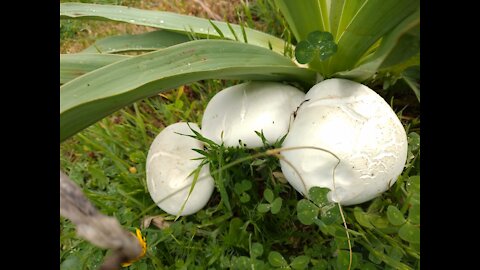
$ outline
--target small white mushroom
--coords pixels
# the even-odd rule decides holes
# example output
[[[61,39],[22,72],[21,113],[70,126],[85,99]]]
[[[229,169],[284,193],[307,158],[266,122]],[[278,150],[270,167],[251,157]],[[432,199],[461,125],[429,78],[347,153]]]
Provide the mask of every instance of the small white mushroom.
[[[188,196],[194,177],[189,175],[200,165],[201,160],[191,160],[202,156],[191,149],[203,149],[203,143],[191,137],[185,136],[179,134],[193,135],[193,133],[185,122],[180,122],[168,126],[159,133],[152,143],[148,153],[146,166],[147,186],[152,199],[156,202],[161,209],[170,214],[175,215],[179,214],[181,208]],[[214,187],[214,182],[209,172],[209,164],[202,166],[198,179],[181,215],[182,216],[189,215],[195,213],[205,206],[212,194]],[[195,123],[189,123],[190,127],[196,131],[201,132]]]
[[[369,88],[359,83],[343,79],[330,79],[321,82],[311,88],[305,96],[305,101],[300,108],[282,147],[312,146],[322,148],[330,151],[339,157],[341,161],[335,171],[335,184],[333,180],[333,169],[338,161],[333,155],[317,150],[307,149],[283,151],[282,156],[292,164],[297,170],[304,182],[300,178],[292,167],[284,161],[280,161],[282,170],[289,183],[298,191],[304,195],[308,194],[307,190],[314,186],[325,187],[331,190],[328,195],[329,200],[344,205],[358,204],[373,199],[391,187],[403,170],[407,155],[407,138],[405,130],[395,113],[382,97]]]
[[[259,147],[263,146],[261,139],[254,131],[263,132],[268,142],[273,143],[287,133],[294,112],[304,98],[305,94],[295,87],[275,82],[249,82],[230,87],[223,90],[216,94],[210,101],[205,110],[202,121],[202,135],[210,139],[219,144],[223,141],[225,146],[239,146],[239,140],[249,148]]]

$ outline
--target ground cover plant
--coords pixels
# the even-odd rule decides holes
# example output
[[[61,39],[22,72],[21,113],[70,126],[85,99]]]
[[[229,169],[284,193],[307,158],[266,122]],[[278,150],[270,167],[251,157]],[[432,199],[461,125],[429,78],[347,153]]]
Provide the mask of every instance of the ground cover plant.
[[[379,31],[364,48],[350,53],[339,39],[341,30],[352,26],[348,22],[334,16],[311,23],[313,16],[302,16],[302,11],[290,6],[288,1],[237,1],[233,8],[205,1],[97,1],[102,4],[122,5],[157,10],[161,9],[213,18],[231,22],[225,25],[215,21],[190,21],[181,27],[179,19],[169,26],[171,31],[156,32],[146,17],[116,17],[120,12],[110,5],[106,8],[68,4],[61,5],[61,50],[71,53],[61,55],[61,130],[60,159],[61,167],[83,190],[88,199],[103,213],[117,218],[122,226],[132,232],[139,227],[147,243],[147,256],[127,267],[131,269],[274,269],[418,269],[420,262],[420,148],[418,68],[418,2],[411,1],[403,6],[397,2],[394,10],[403,10],[403,14],[392,14],[381,24],[389,29]],[[282,173],[278,157],[270,151],[282,147],[282,141],[266,142],[261,148],[227,147],[198,137],[205,142],[204,157],[210,165],[216,188],[206,206],[194,215],[177,218],[159,209],[148,193],[145,167],[148,149],[156,135],[167,126],[180,121],[200,123],[207,104],[218,91],[248,80],[272,80],[288,82],[306,92],[317,81],[317,73],[324,77],[341,77],[363,82],[381,94],[397,114],[408,135],[407,163],[401,175],[392,187],[376,199],[360,204],[340,208],[326,199],[326,189],[311,188],[307,200],[289,184]],[[60,218],[60,269],[97,269],[108,252],[77,237],[74,226],[68,219]],[[377,1],[339,1],[343,4],[344,18],[351,16],[344,12],[372,9]],[[73,19],[80,16],[117,20],[125,23],[94,22]],[[208,64],[194,67],[195,57],[210,59],[218,56],[209,71]],[[134,35],[99,40],[92,38],[92,32],[111,37],[126,32]],[[358,18],[366,17],[360,24],[370,29],[376,27],[378,22],[369,23],[367,14],[359,13]],[[144,71],[128,77],[128,72],[119,73],[123,65],[126,70],[134,66]],[[136,79],[152,87],[124,86]],[[146,66],[149,62],[162,61],[170,51],[170,60],[156,66]],[[256,55],[255,62],[242,66],[247,56]],[[161,76],[151,77],[145,72],[155,68]],[[191,8],[200,2],[211,8],[207,13],[204,8]],[[102,72],[110,74],[111,82],[101,81]],[[252,27],[272,35],[252,34]],[[185,55],[193,47],[199,55]],[[126,23],[137,23],[147,27],[125,26]],[[220,48],[232,46],[230,51],[219,53]],[[309,65],[301,68],[290,59]],[[174,83],[161,81],[169,76]],[[350,42],[355,42],[356,36],[348,36]],[[82,53],[75,46],[87,47]],[[329,12],[341,7],[332,5]],[[90,96],[82,100],[83,91]],[[114,72],[127,78],[114,77]]]

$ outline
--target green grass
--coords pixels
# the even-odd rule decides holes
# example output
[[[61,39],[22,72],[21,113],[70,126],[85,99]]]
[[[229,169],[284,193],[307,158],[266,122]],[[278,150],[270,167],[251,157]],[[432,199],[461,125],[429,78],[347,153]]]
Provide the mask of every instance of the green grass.
[[[86,129],[60,145],[60,166],[82,188],[85,194],[102,213],[116,217],[123,227],[133,232],[146,216],[159,216],[171,222],[168,228],[161,229],[151,226],[141,230],[147,241],[147,256],[125,269],[249,269],[253,264],[256,269],[347,269],[349,261],[348,244],[344,227],[338,213],[324,205],[324,198],[319,195],[311,202],[306,200],[283,179],[277,157],[263,154],[266,150],[281,146],[278,142],[255,150],[209,145],[207,157],[217,187],[208,204],[196,214],[178,219],[165,213],[154,204],[146,188],[145,162],[149,147],[154,138],[165,126],[181,121],[200,122],[206,105],[213,95],[222,89],[241,82],[236,81],[207,80],[183,86],[161,95],[145,99],[119,111]],[[382,90],[382,83],[372,86],[389,101],[404,123],[409,139],[409,154],[406,168],[393,187],[378,198],[360,205],[343,207],[353,250],[353,269],[419,269],[420,259],[419,242],[420,176],[420,136],[418,104],[411,101],[414,94],[405,87],[394,92]],[[72,222],[60,217],[60,269],[97,269],[107,252],[77,237]],[[250,8],[252,21],[280,35],[278,29],[279,19],[268,17],[269,1],[257,1]],[[61,38],[80,39],[74,33],[77,21],[61,22]],[[328,218],[321,213],[332,213],[334,218]],[[315,215],[308,215],[306,210],[313,210]],[[226,169],[234,161],[239,163]]]

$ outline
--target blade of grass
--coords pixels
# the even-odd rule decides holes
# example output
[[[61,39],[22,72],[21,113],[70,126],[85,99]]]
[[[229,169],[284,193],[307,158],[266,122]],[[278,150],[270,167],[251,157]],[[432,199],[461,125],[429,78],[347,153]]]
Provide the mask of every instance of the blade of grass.
[[[248,43],[248,40],[247,35],[245,29],[244,23],[242,23],[241,26],[242,33],[243,39],[245,43]]]
[[[218,26],[216,26],[214,22],[210,20],[208,20],[209,22],[218,34],[220,38],[225,39],[225,36],[221,30]]]
[[[236,41],[239,41],[238,37],[235,32],[230,23],[228,22],[227,21],[227,26],[230,31],[231,32],[233,36]]]

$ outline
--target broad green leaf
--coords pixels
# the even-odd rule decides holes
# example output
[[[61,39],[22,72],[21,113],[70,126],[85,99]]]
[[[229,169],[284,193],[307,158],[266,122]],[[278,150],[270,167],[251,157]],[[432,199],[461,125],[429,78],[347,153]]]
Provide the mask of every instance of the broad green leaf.
[[[259,204],[257,207],[257,210],[261,213],[265,213],[269,211],[270,211],[271,207],[271,205],[270,204],[266,204],[262,203],[263,204]]]
[[[251,254],[254,258],[258,257],[262,255],[264,250],[263,249],[263,245],[260,243],[253,243],[251,247]]]
[[[363,3],[345,29],[342,33],[337,33],[338,39],[338,52],[332,57],[327,75],[342,71],[348,70],[353,68],[367,50],[380,38],[391,31],[399,25],[408,17],[419,10],[419,0],[388,1],[382,0],[370,0]]]
[[[248,240],[246,237],[246,233],[242,228],[243,224],[244,224],[242,220],[238,218],[235,217],[230,221],[228,234],[225,236],[224,240],[227,245],[230,246],[244,247],[246,240]]]
[[[146,10],[123,6],[90,4],[80,3],[60,3],[60,18],[82,18],[87,19],[110,20],[158,28],[186,34],[193,31],[198,36],[204,38],[220,37],[220,35],[209,22],[209,20],[192,16],[183,15],[170,12]],[[275,52],[282,54],[286,43],[281,39],[259,31],[245,27],[245,32],[248,39],[248,43],[266,48],[269,48],[269,43]],[[222,32],[227,39],[235,40],[235,35],[230,30],[226,22],[214,21],[213,22]],[[230,24],[237,36],[242,35],[242,30],[241,26],[234,24]]]
[[[272,214],[276,214],[280,212],[283,200],[281,199],[283,198],[276,198],[271,205],[271,212]]]
[[[271,251],[268,256],[268,260],[271,265],[275,267],[284,267],[288,266],[288,263],[280,253],[276,251]]]
[[[64,84],[73,79],[94,70],[107,65],[123,60],[131,58],[132,57],[124,55],[104,54],[60,54],[60,84]]]
[[[408,135],[407,140],[408,138],[408,146],[409,150],[413,152],[417,151],[420,147],[420,136],[418,133],[414,132],[410,132]]]
[[[320,60],[324,61],[333,55],[337,52],[337,44],[334,42],[332,34],[328,32],[315,31],[315,32],[310,33],[307,38],[308,41],[315,47]]]
[[[414,225],[407,222],[400,229],[398,233],[401,238],[406,241],[416,244],[420,243],[420,228]]]
[[[404,254],[405,253],[400,247],[396,246],[387,246],[385,249],[389,257],[395,260],[400,261]]]
[[[247,191],[251,189],[252,187],[252,182],[248,180],[242,180],[241,183],[242,189],[243,191]]]
[[[406,221],[401,211],[396,207],[392,205],[389,205],[387,209],[387,217],[390,223],[396,226],[402,225]]]
[[[328,32],[315,31],[308,34],[307,39],[299,42],[295,48],[295,56],[298,62],[302,64],[308,63],[318,57],[319,61],[324,61],[334,54],[335,54],[337,50],[337,46],[333,40],[333,36]]]
[[[411,176],[406,180],[407,184],[407,191],[410,193],[419,193],[420,191],[420,176],[418,175],[414,175],[416,176]]]
[[[240,197],[240,202],[245,203],[250,201],[250,195],[246,193],[242,193]]]
[[[250,269],[250,258],[249,258],[245,256],[241,256],[239,257],[234,257],[232,260],[232,269],[237,270],[237,269],[239,270]]]
[[[310,33],[309,33],[307,37],[307,41],[308,41],[313,45],[316,47],[320,47],[325,42],[329,42],[333,41],[333,36],[331,33],[327,32],[318,31],[314,31]]]
[[[307,41],[305,40],[299,42],[295,48],[295,57],[297,61],[301,64],[305,64],[311,62],[314,58],[316,54],[316,50],[314,46]]]
[[[339,220],[341,216],[339,207],[337,203],[333,203],[335,204],[330,204],[321,208],[321,220],[327,225],[333,224],[334,223],[338,220]]]
[[[268,263],[262,260],[256,259],[254,259],[252,264],[252,261],[250,265],[251,268],[249,269],[262,270],[266,270],[271,269],[268,267]]]
[[[352,255],[352,260],[351,269],[359,269],[358,266],[359,262],[363,260],[362,258],[362,254],[355,252],[353,252]],[[340,269],[348,269],[349,262],[350,258],[350,253],[347,248],[347,250],[340,250],[339,253],[339,256],[346,256],[346,260],[343,262],[346,262],[345,268],[337,268]],[[340,255],[342,253],[344,254]]]
[[[61,86],[60,91],[60,141],[64,140],[106,116],[140,99],[154,95],[181,85],[205,79],[235,79],[276,81],[281,80],[290,80],[313,83],[315,79],[315,73],[309,70],[297,66],[289,59],[266,49],[256,46],[237,42],[222,40],[198,40],[184,43],[114,63],[86,74]]]
[[[408,23],[408,26],[405,27],[406,31],[401,34],[397,39],[394,46],[384,60],[378,70],[386,70],[394,66],[398,65],[407,60],[418,54],[420,50],[420,18],[419,11],[408,18],[404,23],[412,19],[413,21],[412,23]],[[385,36],[385,43],[390,41],[390,35]],[[398,26],[403,27],[403,23]]]
[[[297,203],[297,216],[301,223],[306,225],[310,225],[314,223],[315,219],[317,219],[319,208],[311,202],[309,200],[303,199]]]
[[[418,51],[418,46],[417,42],[420,39],[410,33],[417,31],[420,21],[420,16],[419,9],[407,17],[396,26],[393,30],[383,37],[379,47],[369,57],[364,59],[360,64],[356,63],[357,67],[350,70],[340,67],[336,69],[340,71],[334,75],[336,76],[358,81],[363,81],[371,77],[380,69],[387,59],[391,59],[390,64],[405,60],[412,56],[411,50],[406,51],[402,50],[402,46],[412,47],[409,45],[405,45],[406,41],[414,43],[414,50]],[[337,57],[341,52],[340,49],[341,44],[338,42],[339,49],[333,58]],[[348,64],[352,67],[355,63]]]
[[[268,189],[265,189],[263,194],[265,199],[270,203],[272,203],[274,199],[274,195],[272,190],[267,188]]]
[[[358,223],[363,226],[370,229],[373,229],[374,227],[370,222],[368,216],[368,214],[363,211],[360,207],[355,207],[354,210],[354,216]]]
[[[326,60],[337,52],[337,45],[333,42],[325,42],[319,50],[319,57],[321,61],[325,61]]]
[[[240,194],[251,189],[252,185],[251,181],[245,180],[243,180],[239,183],[235,183],[234,188],[235,193]]]
[[[389,222],[387,218],[375,215],[371,215],[369,216],[369,220],[376,228],[380,229],[384,229],[389,227]]]
[[[234,188],[234,192],[239,195],[244,192],[241,184],[239,183],[235,183]]]
[[[327,188],[317,187],[319,186],[315,186],[309,189],[309,199],[313,201],[317,206],[322,207],[326,205],[331,204],[328,200],[327,195],[330,191],[331,190]]]
[[[339,250],[338,253],[336,264],[337,265],[336,269],[342,269],[340,270],[346,269],[344,270],[348,269],[349,264],[350,260],[350,255],[349,251],[341,250]],[[353,267],[352,269],[354,269]]]
[[[300,255],[302,256],[298,256],[293,259],[290,265],[293,269],[297,270],[301,270],[306,269],[310,261],[310,257],[305,255]]]
[[[347,0],[338,0],[334,1],[331,1],[329,16],[330,22],[330,31],[335,38],[335,41],[338,41],[339,34],[343,33],[351,21],[355,16],[355,15],[362,6],[366,0],[353,0],[355,1]]]
[[[133,35],[123,35],[107,37],[99,40],[81,52],[82,53],[117,53],[131,51],[148,51],[157,50],[163,48],[190,41],[189,37],[183,34],[162,30],[158,30],[145,33]]]
[[[418,191],[419,192],[414,192],[410,194],[410,197],[408,203],[410,203],[412,205],[418,205],[419,207],[420,203],[420,192]]]
[[[306,40],[309,33],[316,31],[329,31],[329,25],[326,0],[306,0],[302,1],[280,0],[275,0],[275,4],[280,10],[287,22],[289,27],[297,41]]]
[[[308,34],[315,31],[324,31],[332,33],[334,40],[338,46],[338,51],[328,60],[328,64],[314,61],[310,62],[310,67],[319,71],[324,77],[339,76],[347,76],[358,81],[364,80],[376,72],[388,55],[385,51],[395,51],[389,58],[388,64],[397,63],[412,53],[399,44],[415,40],[407,38],[400,40],[398,34],[398,27],[405,19],[419,10],[419,0],[390,1],[378,0],[361,0],[351,1],[343,0],[333,1],[321,0],[317,1],[313,0],[298,1],[276,0],[275,2],[284,16],[297,41],[302,41],[306,39]],[[386,35],[390,35],[389,42],[385,43],[381,60],[372,67],[367,66],[359,70],[351,70],[359,65],[359,60],[372,58],[380,39],[387,39]]]
[[[412,204],[410,208],[409,209],[408,220],[413,224],[420,224],[420,205],[416,204]]]

